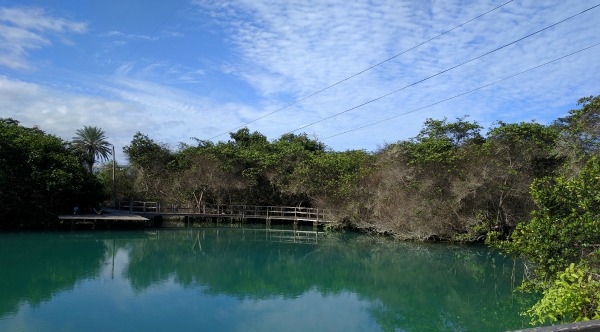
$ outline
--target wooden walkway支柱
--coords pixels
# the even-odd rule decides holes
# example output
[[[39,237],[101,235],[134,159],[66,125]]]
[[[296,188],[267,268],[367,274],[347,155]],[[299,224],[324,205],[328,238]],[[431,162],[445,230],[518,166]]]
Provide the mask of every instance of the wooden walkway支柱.
[[[316,226],[331,223],[332,219],[325,209],[299,207],[269,206],[231,205],[208,205],[204,204],[196,206],[175,204],[162,204],[158,202],[126,201],[119,201],[116,209],[122,211],[127,211],[132,214],[149,217],[152,216],[175,217],[179,216],[186,217],[226,218],[243,222],[249,219],[261,219],[269,223],[274,220],[285,221],[290,221],[296,224],[300,222],[311,223]]]

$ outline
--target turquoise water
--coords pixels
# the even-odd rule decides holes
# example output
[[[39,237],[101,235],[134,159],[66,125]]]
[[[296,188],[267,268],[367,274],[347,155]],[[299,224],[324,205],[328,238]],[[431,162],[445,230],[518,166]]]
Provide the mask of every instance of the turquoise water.
[[[518,313],[531,304],[511,291],[513,262],[482,246],[401,243],[365,235],[332,233],[303,233],[291,239],[289,232],[268,232],[264,229],[222,228],[190,228],[182,230],[168,230],[124,232],[44,233],[0,234],[0,331],[502,331],[527,326]]]

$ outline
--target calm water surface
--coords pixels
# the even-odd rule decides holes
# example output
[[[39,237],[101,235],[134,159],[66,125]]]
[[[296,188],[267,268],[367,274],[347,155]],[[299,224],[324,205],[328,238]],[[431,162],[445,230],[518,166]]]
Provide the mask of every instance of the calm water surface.
[[[168,230],[129,232],[46,233],[0,234],[0,331],[500,331],[527,326],[518,313],[532,303],[511,292],[512,262],[482,246],[401,243],[357,234],[304,234],[294,239],[284,238],[288,233],[249,228],[190,228],[182,230]]]

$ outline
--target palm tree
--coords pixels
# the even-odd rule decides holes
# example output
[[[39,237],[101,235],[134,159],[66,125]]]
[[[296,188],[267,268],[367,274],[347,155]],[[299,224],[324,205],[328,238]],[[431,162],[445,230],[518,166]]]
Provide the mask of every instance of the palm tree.
[[[96,127],[84,126],[84,128],[76,131],[76,135],[73,139],[73,144],[77,150],[79,150],[83,154],[89,170],[91,173],[93,170],[93,166],[97,158],[101,160],[108,160],[111,154],[111,144],[106,141],[106,137],[104,131]]]

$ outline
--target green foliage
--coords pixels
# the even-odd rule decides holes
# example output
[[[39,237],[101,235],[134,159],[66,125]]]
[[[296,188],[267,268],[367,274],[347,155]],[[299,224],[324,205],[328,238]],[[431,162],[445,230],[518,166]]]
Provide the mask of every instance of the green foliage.
[[[509,239],[501,243],[501,248],[511,254],[522,257],[537,265],[536,272],[538,276],[536,280],[540,282],[552,279],[554,274],[562,270],[571,263],[578,262],[589,248],[600,243],[600,180],[600,159],[596,157],[590,160],[577,178],[568,180],[564,176],[553,179],[535,180],[531,193],[538,208],[534,213],[530,222],[519,224]]]
[[[146,135],[139,132],[137,132],[134,136],[130,145],[124,147],[123,150],[132,165],[139,167],[147,171],[154,173],[162,171],[169,162],[173,160],[172,154],[166,146],[157,143]]]
[[[122,167],[117,165],[115,172],[115,183],[117,196],[117,200],[122,201],[134,200],[137,195],[134,186],[134,178],[132,170],[128,167]],[[102,166],[97,174],[98,177],[106,193],[111,193],[113,189],[113,172],[112,163]]]
[[[425,121],[423,128],[414,140],[418,141],[422,141],[426,139],[444,139],[449,141],[455,147],[461,146],[470,142],[479,142],[483,140],[482,136],[479,134],[482,127],[475,122],[471,122],[465,121],[466,116],[461,118],[457,118],[455,122],[447,122],[446,117],[442,120],[435,120],[430,118]]]
[[[558,151],[567,159],[561,172],[567,176],[571,177],[576,176],[586,163],[591,157],[600,155],[600,96],[595,97],[591,96],[579,100],[577,104],[583,106],[579,109],[570,111],[568,116],[556,120],[553,125],[561,133],[560,145]]]
[[[214,143],[196,139],[197,146],[181,145],[179,151],[173,152],[140,132],[135,135],[131,144],[124,149],[130,159],[133,169],[134,191],[144,199],[157,199],[163,202],[184,203],[198,206],[203,204],[296,205],[310,205],[311,201],[304,192],[296,192],[293,174],[296,168],[315,154],[324,153],[325,149],[324,145],[316,140],[311,139],[305,134],[287,134],[272,142],[268,141],[265,136],[257,132],[251,132],[245,127],[230,134],[230,141]]]
[[[482,127],[475,122],[467,122],[464,117],[456,119],[456,122],[448,122],[446,118],[442,120],[427,119],[424,124],[424,127],[417,136],[404,146],[408,149],[410,155],[409,159],[411,164],[421,164],[432,163],[442,165],[452,165],[457,162],[459,156],[456,151],[465,145],[482,143],[483,139],[480,133]]]
[[[68,144],[55,136],[49,135],[36,128],[27,128],[19,125],[17,121],[10,119],[0,119],[0,187],[0,209],[3,215],[1,227],[13,227],[17,225],[30,226],[38,226],[40,222],[54,219],[56,215],[62,212],[72,212],[74,204],[93,204],[97,202],[104,196],[96,177],[85,170],[82,165],[82,160],[70,149]]]
[[[600,263],[596,258],[599,252],[595,250],[600,244],[600,158],[594,157],[588,161],[581,173],[575,179],[568,179],[564,176],[536,180],[532,187],[531,194],[538,208],[533,212],[531,221],[519,224],[508,240],[500,241],[497,245],[507,253],[523,258],[535,268],[529,280],[522,285],[525,290],[543,291],[544,296],[527,314],[532,318],[533,322],[585,320],[599,318],[600,290],[600,282],[599,277]]]
[[[73,145],[82,155],[87,164],[89,172],[92,172],[94,163],[98,157],[101,160],[108,160],[109,156],[112,155],[110,143],[106,141],[106,137],[104,131],[96,127],[84,126],[84,128],[76,131],[76,135],[73,139]]]
[[[498,161],[506,168],[508,172],[521,173],[532,178],[538,178],[554,174],[556,170],[562,163],[564,159],[557,155],[555,151],[560,136],[558,131],[555,127],[547,126],[533,122],[525,122],[510,124],[499,122],[497,126],[491,129],[488,133],[488,143],[489,147],[498,158]]]
[[[312,154],[311,157],[299,165],[295,170],[293,175],[299,189],[312,197],[317,198],[337,200],[348,198],[354,190],[355,186],[367,170],[362,167],[370,160],[369,154],[362,150],[351,150],[344,152],[332,152]]]
[[[511,124],[500,122],[489,131],[485,145],[487,162],[484,167],[487,171],[485,181],[486,194],[488,201],[488,217],[486,222],[490,225],[489,229],[497,232],[502,237],[509,235],[517,224],[529,218],[529,214],[535,207],[534,203],[529,194],[530,186],[535,179],[555,174],[565,160],[554,152],[559,138],[558,132],[554,128],[533,122],[526,122]]]
[[[581,109],[571,110],[567,117],[560,118],[554,122],[555,126],[560,129],[563,135],[566,148],[573,149],[581,156],[590,155],[597,155],[600,151],[600,96],[592,96],[579,99],[578,104],[582,106]]]
[[[131,160],[133,188],[138,198],[192,204],[215,203],[223,204],[292,205],[332,207],[347,219],[362,220],[364,228],[409,239],[437,239],[479,241],[491,233],[504,240],[519,223],[529,219],[536,205],[530,193],[531,184],[537,179],[559,175],[573,159],[563,148],[573,135],[593,143],[597,119],[598,98],[581,99],[583,109],[574,111],[558,125],[547,126],[533,122],[511,123],[498,122],[482,137],[480,125],[463,117],[452,121],[427,119],[418,135],[412,139],[391,144],[376,153],[357,151],[336,152],[326,149],[324,144],[303,134],[286,134],[271,142],[261,133],[244,128],[230,134],[230,140],[216,143],[198,140],[195,146],[181,145],[178,151],[172,151],[139,132],[130,144],[125,150]],[[592,148],[569,149],[589,155]]]
[[[532,326],[538,323],[545,324],[549,323],[562,322],[582,321],[593,319],[600,319],[600,281],[594,280],[592,275],[588,268],[580,266],[571,263],[564,271],[557,273],[555,282],[543,292],[543,298],[525,313],[532,318],[531,322]]]

